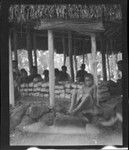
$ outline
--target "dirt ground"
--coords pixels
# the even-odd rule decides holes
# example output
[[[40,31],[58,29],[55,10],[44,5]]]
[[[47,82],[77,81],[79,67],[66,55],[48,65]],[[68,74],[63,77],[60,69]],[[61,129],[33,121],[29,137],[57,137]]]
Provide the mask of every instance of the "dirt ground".
[[[14,132],[10,133],[10,145],[29,145],[33,146],[38,145],[38,146],[57,145],[63,146],[64,145],[122,145],[122,132],[121,127],[117,126],[110,128],[109,127],[103,128],[97,127],[91,124],[87,124],[86,127],[82,128],[83,127],[69,126],[49,126],[45,127],[38,123],[38,122],[31,125],[24,129],[24,131],[20,131],[19,129],[16,129]],[[29,103],[33,101],[37,101],[37,98],[33,98],[27,99],[29,98],[25,98],[21,100],[28,103]],[[43,102],[47,103],[48,102],[47,99]],[[40,99],[38,99],[38,101],[41,100],[42,102],[42,98]]]
[[[32,126],[29,132],[22,132],[18,130],[17,130],[13,133],[10,136],[10,145],[40,145],[44,146],[49,145],[122,145],[122,132],[117,129],[113,130],[114,129],[100,129],[89,124],[86,128],[83,129],[78,127],[55,127],[53,126],[46,129],[47,128],[43,129],[42,127],[38,127],[38,124],[33,127]]]

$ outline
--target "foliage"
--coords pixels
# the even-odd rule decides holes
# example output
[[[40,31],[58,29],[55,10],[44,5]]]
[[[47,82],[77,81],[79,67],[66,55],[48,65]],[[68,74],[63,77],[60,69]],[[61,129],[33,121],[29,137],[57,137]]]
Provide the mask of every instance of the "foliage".
[[[117,66],[117,61],[121,60],[122,58],[122,54],[120,53],[116,54],[113,54],[109,56],[109,62],[110,70],[108,70],[108,67],[107,68],[107,75],[108,79],[111,79],[115,81],[119,78],[119,74]],[[48,51],[45,51],[37,50],[37,57],[38,73],[42,75],[42,74],[45,69],[49,69],[48,62],[49,54],[48,56]],[[26,50],[18,50],[18,65],[19,69],[24,68],[26,69],[29,74],[29,72],[28,55]],[[63,64],[64,59],[63,54],[56,54],[55,52],[54,57],[54,66],[60,70],[61,70],[61,67]],[[100,52],[97,52],[97,59],[96,57],[97,63],[97,73],[102,79],[102,57]],[[91,58],[92,56],[90,52],[89,54],[85,55],[84,63],[86,64],[86,71],[90,73],[91,73]],[[83,56],[77,56],[77,70],[79,70],[81,65],[83,62]],[[70,74],[69,57],[67,57],[66,60],[66,64],[68,73]],[[107,65],[108,66],[107,61],[106,62],[106,67]],[[110,76],[109,78],[109,73],[110,72]],[[74,60],[73,63],[75,64]]]

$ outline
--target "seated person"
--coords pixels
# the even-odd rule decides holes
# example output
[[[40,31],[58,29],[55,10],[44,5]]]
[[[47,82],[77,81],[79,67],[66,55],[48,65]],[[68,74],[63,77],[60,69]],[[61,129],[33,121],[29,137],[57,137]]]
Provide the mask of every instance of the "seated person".
[[[46,71],[45,69],[43,73],[44,77],[44,82],[48,82],[49,80],[49,70],[46,69]]]
[[[58,68],[55,68],[55,82],[58,82],[60,79],[60,72]]]
[[[33,82],[34,78],[36,78],[42,75],[38,74],[37,73],[37,68],[38,67],[34,66],[32,68],[32,73],[28,78],[29,82]]]
[[[96,103],[95,95],[96,89],[95,85],[94,84],[94,79],[92,74],[88,74],[88,75],[84,77],[84,84],[82,88],[78,91],[76,90],[74,91],[72,96],[71,103],[68,113],[72,115],[81,114],[83,113],[83,110],[85,112],[89,109],[93,107]]]
[[[82,63],[81,68],[78,72],[77,70],[77,74],[76,78],[77,82],[84,82],[84,78],[88,73],[89,72],[85,71],[85,64],[83,64]]]
[[[21,75],[21,79],[20,83],[22,84],[23,83],[28,83],[28,76],[27,72],[24,68],[20,70]]]
[[[70,81],[70,77],[68,73],[67,72],[67,67],[65,66],[60,67],[62,68],[62,71],[60,71],[60,81]]]

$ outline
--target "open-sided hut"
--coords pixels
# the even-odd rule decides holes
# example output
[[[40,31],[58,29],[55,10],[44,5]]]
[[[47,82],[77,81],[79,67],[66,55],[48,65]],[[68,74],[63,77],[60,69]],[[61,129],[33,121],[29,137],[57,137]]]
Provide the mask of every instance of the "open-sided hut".
[[[112,51],[117,52],[116,50],[120,51],[122,49],[121,36],[121,18],[122,18],[120,5],[78,5],[73,4],[71,5],[66,4],[64,5],[14,5],[10,6],[10,14],[9,18],[10,22],[10,35],[11,39],[10,43],[11,45],[10,49],[15,51],[15,59],[17,59],[17,49],[23,48],[28,50],[28,55],[30,72],[33,65],[32,56],[32,49],[34,50],[38,49],[45,50],[49,50],[49,68],[50,72],[49,75],[50,81],[49,79],[50,95],[50,104],[53,108],[54,104],[54,88],[55,84],[54,79],[54,50],[58,53],[63,53],[69,57],[70,61],[70,66],[72,81],[74,81],[73,59],[72,56],[75,55],[80,55],[92,52],[93,59],[92,62],[93,67],[93,72],[96,84],[97,84],[96,56],[96,52],[97,50],[101,51],[102,55],[103,65],[103,76],[106,81],[106,70],[105,55],[106,51],[110,52]],[[37,57],[35,52],[35,63]]]

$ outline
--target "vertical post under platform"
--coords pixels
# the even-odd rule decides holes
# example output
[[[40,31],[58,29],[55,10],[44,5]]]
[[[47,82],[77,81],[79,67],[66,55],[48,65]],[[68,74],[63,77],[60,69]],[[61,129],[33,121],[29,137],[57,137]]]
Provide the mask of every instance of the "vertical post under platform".
[[[93,68],[92,72],[94,76],[94,83],[97,87],[98,83],[97,72],[97,68],[96,55],[96,38],[95,34],[92,34],[91,37],[91,45],[92,59],[92,70]],[[99,99],[98,101],[97,91],[95,91],[95,93],[94,93],[96,98],[97,104],[98,106],[99,104]]]
[[[12,64],[12,60],[11,47],[11,38],[10,40],[11,36],[9,36],[9,102],[13,107],[15,105],[15,101],[14,92],[14,86],[13,75]]]
[[[102,59],[102,64],[103,76],[103,80],[106,81],[107,81],[107,77],[106,66],[106,55],[105,57],[106,49],[106,44],[107,44],[103,36],[101,38],[101,45]]]
[[[30,32],[28,30],[27,35],[27,47],[28,53],[29,65],[30,75],[32,72],[33,63],[32,54],[32,42],[31,44],[32,41]]]
[[[50,98],[49,96],[50,102],[50,107],[52,107],[53,108],[55,104],[54,97],[55,82],[55,78],[54,65],[54,44],[53,31],[52,30],[48,30],[48,43],[49,57],[49,94]]]
[[[63,35],[62,39],[63,51],[64,56],[64,60],[63,64],[65,67],[66,61],[66,57],[65,44],[65,37]]]
[[[36,42],[36,37],[34,33],[33,35],[33,43],[34,55],[34,59],[35,65],[38,71],[37,64],[37,55]]]
[[[74,76],[73,63],[73,59],[72,55],[73,57],[72,52],[72,35],[70,31],[68,33],[68,42],[69,54],[70,68],[71,77],[71,81],[74,82]]]
[[[17,41],[18,43],[17,39],[18,41],[18,36],[16,30],[14,30],[14,42],[13,40],[14,48],[14,58],[17,63],[17,69],[18,67],[18,61],[17,48]]]

